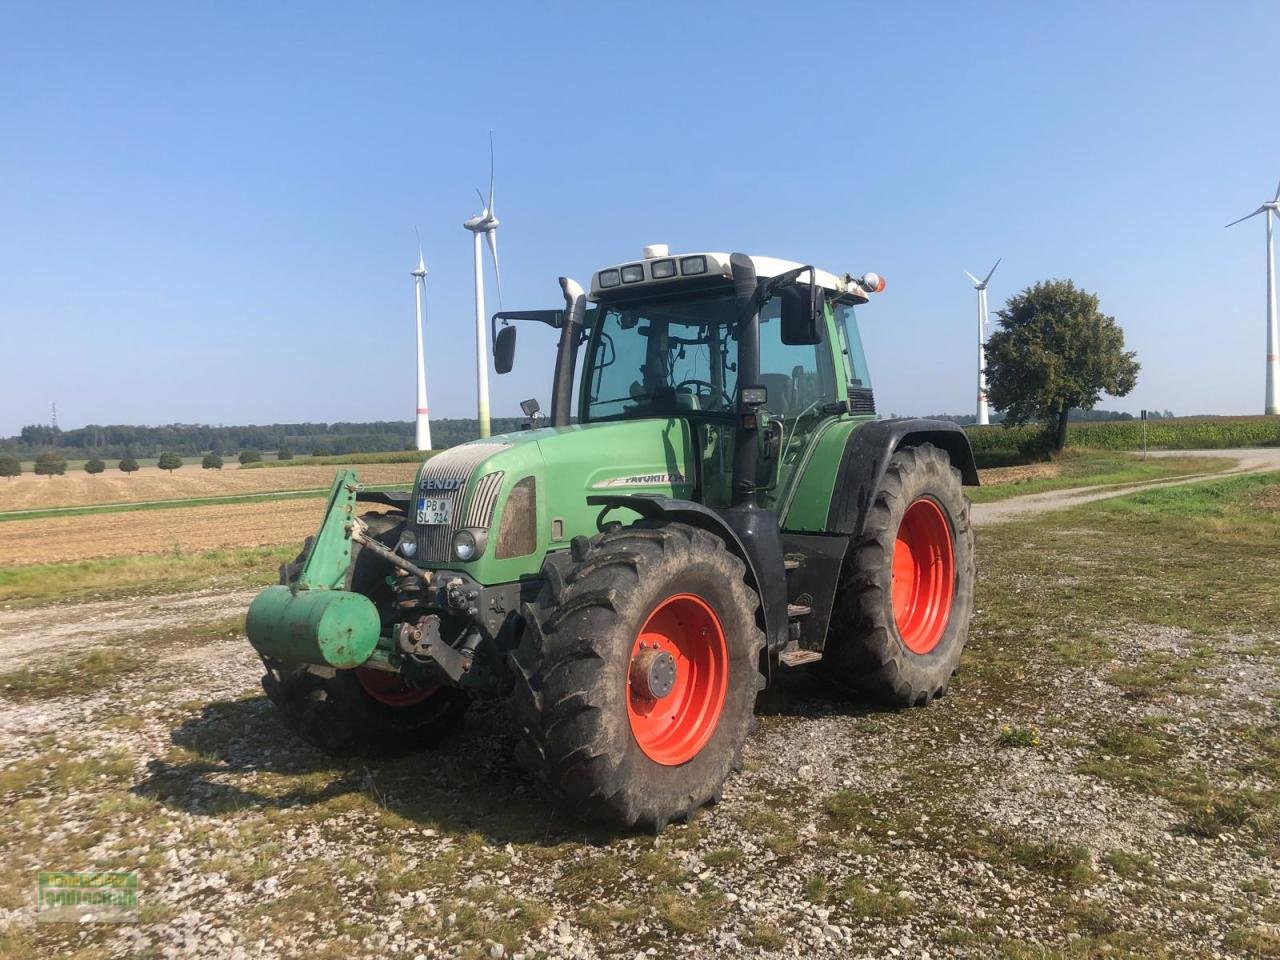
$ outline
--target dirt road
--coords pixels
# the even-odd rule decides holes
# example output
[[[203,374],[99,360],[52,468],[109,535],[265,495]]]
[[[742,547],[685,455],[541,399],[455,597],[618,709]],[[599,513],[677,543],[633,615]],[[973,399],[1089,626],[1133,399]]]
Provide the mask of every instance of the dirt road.
[[[1039,514],[1148,489],[1202,482],[1209,475],[1197,475],[1138,483],[1068,489],[1011,498],[1007,500],[973,505],[972,516],[975,525],[990,524]],[[1223,474],[1233,474],[1280,471],[1280,448],[1268,449],[1185,450],[1173,451],[1153,451],[1150,455],[1154,457],[1190,457],[1225,458],[1237,461],[1237,465]]]

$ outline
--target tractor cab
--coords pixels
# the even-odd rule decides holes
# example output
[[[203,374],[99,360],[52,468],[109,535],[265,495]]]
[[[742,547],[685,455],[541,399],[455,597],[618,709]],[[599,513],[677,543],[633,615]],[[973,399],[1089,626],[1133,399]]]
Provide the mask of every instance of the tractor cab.
[[[581,330],[570,337],[583,351],[576,407],[578,424],[652,418],[680,418],[689,422],[701,462],[705,504],[720,507],[730,506],[734,447],[741,429],[762,439],[752,482],[765,505],[774,505],[785,490],[815,430],[824,420],[842,415],[874,415],[874,395],[853,309],[885,287],[878,275],[840,276],[780,258],[739,256],[739,285],[745,265],[755,277],[747,296],[735,284],[733,255],[713,252],[671,256],[663,245],[646,246],[643,259],[596,271],[582,311]],[[495,314],[495,356],[499,373],[510,370],[515,335],[514,320],[533,319],[558,325],[573,313],[575,294],[568,291],[565,311],[525,311]],[[756,343],[751,371],[740,356],[744,329]],[[567,404],[553,402],[552,423],[568,423]],[[575,363],[557,364],[556,379],[572,380]]]

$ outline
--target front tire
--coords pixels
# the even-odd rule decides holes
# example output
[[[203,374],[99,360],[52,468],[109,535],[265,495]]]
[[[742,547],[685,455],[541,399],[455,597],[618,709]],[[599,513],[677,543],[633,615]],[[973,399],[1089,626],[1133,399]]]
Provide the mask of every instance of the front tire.
[[[719,797],[726,777],[741,763],[741,751],[751,726],[755,699],[764,682],[758,668],[765,637],[757,623],[758,596],[744,583],[745,567],[716,536],[682,523],[642,524],[605,533],[577,546],[574,565],[565,573],[552,563],[544,565],[545,583],[536,601],[525,606],[526,629],[520,647],[510,656],[516,681],[511,704],[523,738],[517,755],[551,795],[580,815],[626,827],[661,828],[671,820],[686,819],[702,805]]]
[[[889,703],[903,706],[924,705],[945,692],[967,642],[976,576],[974,537],[960,475],[944,452],[928,443],[898,450],[891,457],[883,481],[868,512],[863,538],[850,548],[841,575],[820,671],[832,681]]]
[[[462,690],[437,685],[417,686],[395,673],[367,668],[348,670],[317,669],[264,657],[263,689],[280,712],[287,727],[306,742],[333,756],[395,757],[426,748],[457,727],[470,699]],[[377,606],[385,624],[395,621],[394,591],[386,584],[387,565],[373,553],[354,546],[349,589],[368,596]],[[403,516],[368,513],[361,517],[374,537],[390,548],[398,541],[405,524]],[[281,568],[281,582],[286,584],[300,572],[311,545],[310,539],[297,559]]]

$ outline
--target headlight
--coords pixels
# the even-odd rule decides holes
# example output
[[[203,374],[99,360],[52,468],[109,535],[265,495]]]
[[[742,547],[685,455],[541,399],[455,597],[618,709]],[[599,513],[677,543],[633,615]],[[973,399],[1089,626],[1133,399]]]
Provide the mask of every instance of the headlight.
[[[644,280],[644,274],[642,265],[637,264],[621,267],[621,279],[622,283],[629,283],[640,282]]]
[[[481,528],[463,528],[453,535],[452,546],[455,557],[462,562],[468,562],[482,555],[487,537],[487,531]]]
[[[618,269],[611,269],[609,270],[601,271],[598,276],[598,282],[600,287],[612,287],[617,286],[620,282]]]
[[[651,264],[650,271],[653,279],[663,279],[674,277],[676,273],[676,268],[675,261],[669,259],[655,261]]]
[[[707,269],[707,262],[704,256],[683,257],[680,261],[680,266],[682,275],[694,275],[706,273]]]

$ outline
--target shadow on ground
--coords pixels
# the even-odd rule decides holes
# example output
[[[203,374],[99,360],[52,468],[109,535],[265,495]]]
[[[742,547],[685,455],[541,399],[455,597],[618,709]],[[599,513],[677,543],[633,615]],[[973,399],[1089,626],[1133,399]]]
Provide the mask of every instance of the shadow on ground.
[[[497,845],[509,842],[554,845],[569,841],[604,845],[626,833],[584,824],[540,794],[513,759],[515,739],[502,704],[475,703],[457,730],[431,749],[393,761],[333,758],[302,742],[283,726],[266,696],[213,702],[175,726],[169,736],[176,749],[170,758],[150,760],[146,777],[132,788],[134,793],[193,815],[210,816],[245,810],[279,810],[303,807],[333,807],[334,813],[365,801],[415,823],[453,833],[478,833]],[[839,715],[855,717],[878,711],[876,707],[849,699],[814,677],[789,677],[762,696],[756,712],[774,722],[797,722]]]

